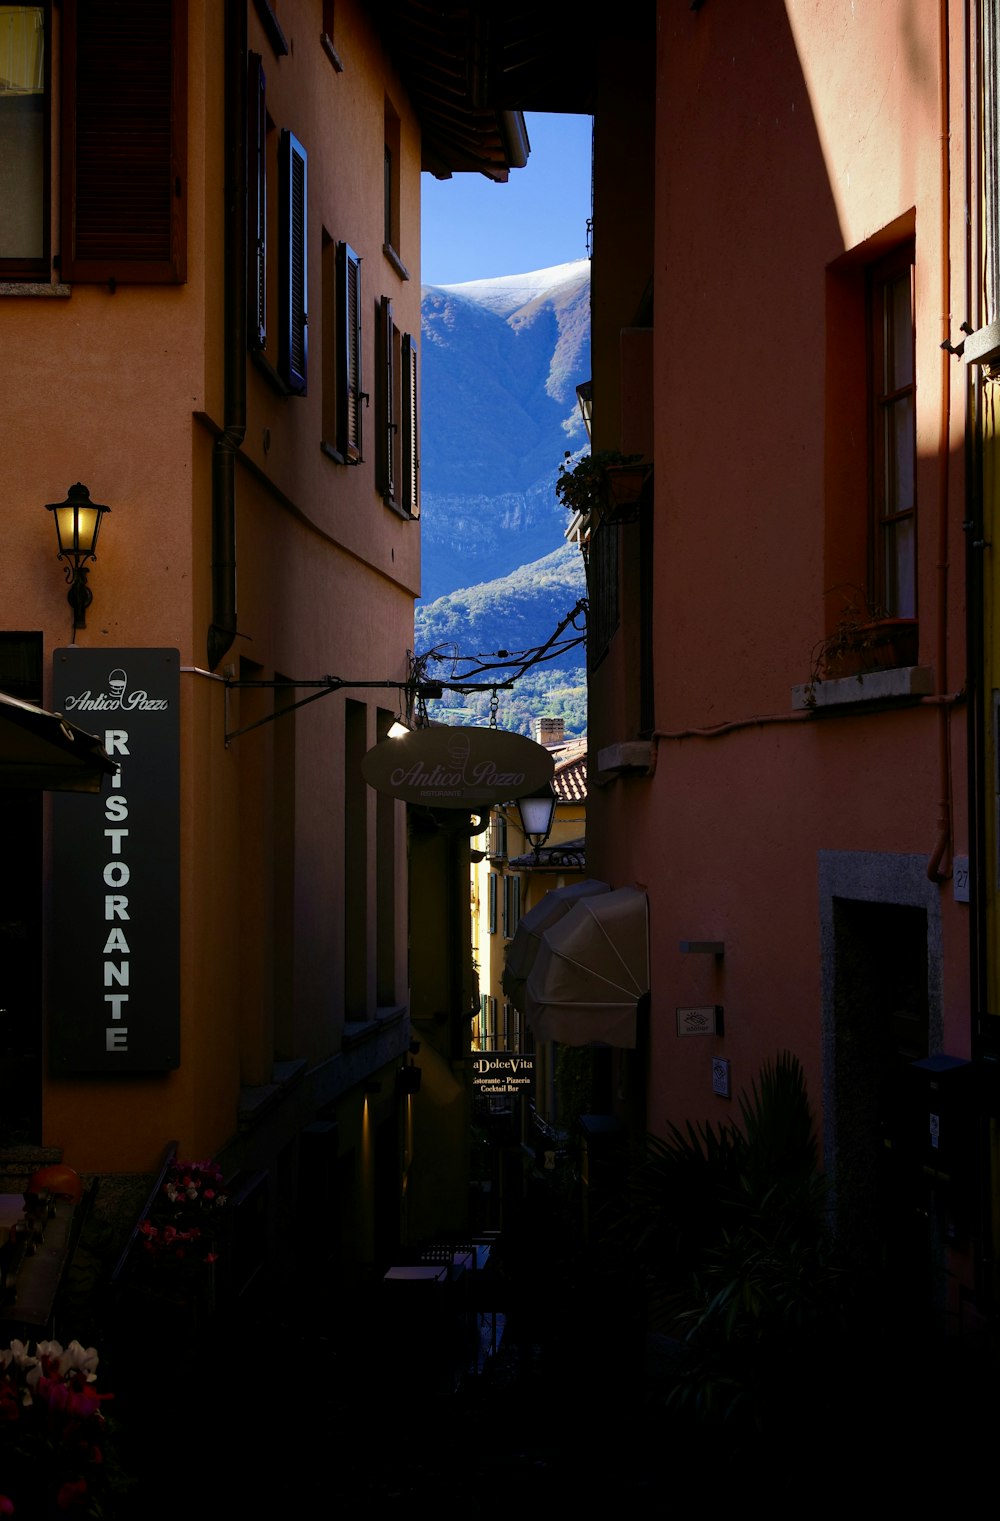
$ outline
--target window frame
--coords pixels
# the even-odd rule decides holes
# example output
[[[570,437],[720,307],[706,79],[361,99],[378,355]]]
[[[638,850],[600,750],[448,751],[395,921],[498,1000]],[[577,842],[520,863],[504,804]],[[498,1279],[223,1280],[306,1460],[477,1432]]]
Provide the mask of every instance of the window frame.
[[[250,51],[247,56],[248,75],[247,86],[247,329],[248,346],[253,350],[264,351],[267,339],[267,185],[266,162],[267,127],[266,102],[266,78],[261,55]]]
[[[282,129],[279,147],[279,244],[280,250],[279,285],[279,375],[294,395],[307,394],[308,346],[308,264],[307,260],[308,212],[307,152],[295,135],[289,129]]]
[[[396,351],[400,344],[399,333],[393,321],[392,299],[384,295],[379,300],[377,330],[377,370],[376,423],[377,437],[376,460],[376,487],[386,504],[398,510],[399,506],[396,493],[397,483],[397,460],[399,429],[396,420],[397,368]]]
[[[869,603],[875,620],[917,620],[917,522],[916,375],[915,318],[915,246],[912,239],[869,266],[867,277],[866,323],[868,352],[869,466]],[[894,343],[892,292],[899,287],[904,272],[908,282],[908,379],[889,374],[898,343]],[[907,505],[898,506],[900,439],[908,455],[910,493]],[[905,587],[900,592],[901,570],[906,558],[900,542],[900,529],[908,530],[910,545]],[[891,423],[902,414],[901,423]]]
[[[589,670],[595,669],[606,655],[620,623],[620,528],[616,523],[602,515],[592,525],[587,541],[586,572],[589,608],[587,623],[587,661]]]
[[[337,428],[336,449],[346,464],[356,465],[363,461],[363,439],[362,402],[368,399],[363,389],[362,302],[362,259],[347,242],[339,241],[336,257],[337,394],[336,398]]]
[[[41,161],[39,167],[40,252],[37,256],[21,253],[0,257],[0,279],[19,280],[39,280],[49,278],[51,269],[52,130],[53,114],[51,0],[42,0],[35,6],[42,14],[43,74],[41,96]],[[38,92],[26,92],[25,97],[32,96]],[[12,101],[22,98],[12,95]]]

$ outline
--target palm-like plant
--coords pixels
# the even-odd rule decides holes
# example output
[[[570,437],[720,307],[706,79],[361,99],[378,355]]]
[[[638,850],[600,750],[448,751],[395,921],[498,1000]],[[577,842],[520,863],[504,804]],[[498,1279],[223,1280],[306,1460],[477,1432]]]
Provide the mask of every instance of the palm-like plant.
[[[740,1123],[671,1126],[665,1137],[648,1136],[644,1155],[634,1172],[628,1207],[614,1233],[639,1258],[647,1286],[651,1328],[677,1339],[667,1403],[673,1410],[759,1438],[792,1384],[801,1389],[802,1370],[838,1321],[838,1278],[827,1251],[825,1194],[803,1072],[797,1058],[784,1052],[765,1066],[740,1105]]]

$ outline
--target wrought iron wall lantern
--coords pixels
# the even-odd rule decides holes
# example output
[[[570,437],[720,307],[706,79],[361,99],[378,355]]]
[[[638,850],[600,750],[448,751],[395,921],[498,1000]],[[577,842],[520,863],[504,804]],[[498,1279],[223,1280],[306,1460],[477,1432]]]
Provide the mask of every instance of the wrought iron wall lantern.
[[[96,549],[102,517],[111,510],[108,506],[91,501],[88,487],[78,482],[69,488],[66,499],[62,503],[46,504],[46,510],[54,514],[58,544],[58,558],[65,562],[65,577],[70,589],[66,597],[74,613],[73,629],[86,628],[86,611],[94,599],[88,584],[89,567],[87,562],[96,560]]]

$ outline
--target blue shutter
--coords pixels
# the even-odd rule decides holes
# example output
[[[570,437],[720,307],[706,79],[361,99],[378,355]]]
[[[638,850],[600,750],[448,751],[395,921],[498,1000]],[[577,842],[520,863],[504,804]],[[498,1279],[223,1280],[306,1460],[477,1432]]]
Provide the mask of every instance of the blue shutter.
[[[281,279],[280,302],[281,318],[279,370],[283,380],[296,394],[305,394],[307,386],[307,153],[291,131],[282,131],[279,169],[281,190]]]
[[[418,376],[418,356],[417,345],[411,334],[404,334],[402,342],[402,469],[402,507],[412,518],[420,517],[419,479],[418,418],[417,384]]]

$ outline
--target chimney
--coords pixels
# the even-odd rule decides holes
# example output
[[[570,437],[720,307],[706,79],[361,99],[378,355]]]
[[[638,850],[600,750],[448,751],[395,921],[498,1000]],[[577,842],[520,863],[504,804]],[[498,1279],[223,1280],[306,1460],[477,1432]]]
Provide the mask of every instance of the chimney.
[[[545,746],[549,746],[562,743],[564,739],[564,719],[560,717],[547,716],[534,719],[535,741]]]

